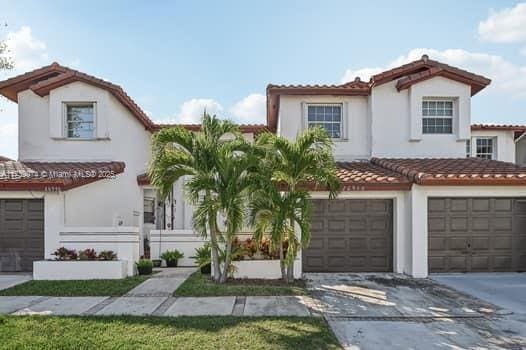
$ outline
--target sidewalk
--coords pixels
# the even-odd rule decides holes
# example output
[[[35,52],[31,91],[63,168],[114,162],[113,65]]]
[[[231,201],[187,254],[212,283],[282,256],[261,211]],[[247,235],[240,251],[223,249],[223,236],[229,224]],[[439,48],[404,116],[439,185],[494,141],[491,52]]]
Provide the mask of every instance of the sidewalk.
[[[112,297],[54,297],[24,296],[0,296],[0,314],[25,315],[123,315],[146,316],[206,316],[210,315],[257,316],[318,316],[312,310],[313,300],[307,296],[259,296],[237,297],[233,296],[217,297],[183,297],[161,296],[134,296]]]
[[[0,296],[0,314],[25,315],[124,315],[147,316],[197,316],[220,315],[249,316],[310,316],[314,314],[311,309],[315,302],[308,296],[270,296],[238,297],[234,296],[214,297],[173,297],[174,291],[194,272],[196,268],[177,268],[169,269],[165,268],[121,297],[57,297],[35,296]]]

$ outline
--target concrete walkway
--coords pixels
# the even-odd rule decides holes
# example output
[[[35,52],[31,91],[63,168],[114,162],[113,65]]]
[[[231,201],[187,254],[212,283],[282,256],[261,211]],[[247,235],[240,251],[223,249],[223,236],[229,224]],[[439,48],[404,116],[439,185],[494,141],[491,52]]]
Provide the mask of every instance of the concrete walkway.
[[[10,273],[8,274],[0,274],[0,290],[10,288],[14,286],[28,281],[32,279],[32,275],[29,273]]]
[[[309,296],[300,296],[237,297],[233,296],[217,297],[187,297],[153,296],[94,297],[78,297],[0,296],[0,314],[25,315],[124,315],[147,316],[197,316],[226,315],[241,316],[320,316],[308,306],[314,303]]]
[[[25,315],[117,315],[154,316],[197,316],[220,315],[249,316],[301,316],[320,315],[311,310],[314,302],[310,297],[297,296],[241,297],[232,296],[218,297],[173,297],[174,291],[194,272],[196,268],[164,268],[156,270],[157,273],[121,297],[56,297],[34,296],[0,296],[0,314]]]

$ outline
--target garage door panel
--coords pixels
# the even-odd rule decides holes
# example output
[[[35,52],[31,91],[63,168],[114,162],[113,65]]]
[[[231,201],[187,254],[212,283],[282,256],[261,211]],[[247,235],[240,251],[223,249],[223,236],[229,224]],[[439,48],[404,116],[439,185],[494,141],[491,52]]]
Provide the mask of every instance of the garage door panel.
[[[43,259],[44,255],[44,201],[40,199],[0,199],[0,271],[6,272],[19,271],[32,271],[33,261]]]
[[[526,247],[526,216],[521,213],[524,198],[430,198],[428,204],[428,266],[430,272],[463,272],[478,271],[482,272],[501,271],[525,271],[524,258]],[[447,223],[444,230],[443,223]],[[443,208],[443,211],[437,210]]]
[[[332,250],[330,251],[339,250],[346,250],[346,239],[339,237],[337,238],[329,238],[327,239],[328,243],[328,249]]]
[[[429,228],[430,230],[435,231],[442,231],[442,232],[446,230],[446,222],[445,218],[441,218],[441,217],[438,218],[434,217],[430,217],[428,220]]]
[[[441,212],[445,211],[445,205],[446,207],[445,200],[443,199],[436,199],[432,198],[434,199],[429,199],[428,205],[428,209],[430,213],[437,212]]]
[[[504,199],[500,198],[502,199],[495,199],[495,210],[498,212],[511,212],[512,210],[512,199]]]
[[[466,199],[452,199],[451,202],[451,210],[452,212],[456,212],[461,211],[459,212],[464,212],[468,210],[468,200]]]
[[[329,220],[328,223],[327,231],[329,231],[333,233],[341,232],[345,232],[346,228],[346,221],[343,217],[343,219],[337,219]]]
[[[472,230],[477,231],[489,231],[490,229],[490,222],[489,217],[472,217]]]
[[[451,217],[450,220],[450,230],[453,231],[460,231],[461,233],[466,231],[467,230],[468,230],[469,225],[469,221],[467,217]]]
[[[500,230],[507,231],[512,230],[513,226],[513,218],[514,217],[511,216],[507,217],[495,217],[492,221],[495,230]]]
[[[392,200],[365,200],[348,199],[344,200],[318,200],[314,201],[317,213],[324,213],[313,216],[311,245],[303,250],[303,268],[305,272],[363,272],[392,271],[392,229]]]

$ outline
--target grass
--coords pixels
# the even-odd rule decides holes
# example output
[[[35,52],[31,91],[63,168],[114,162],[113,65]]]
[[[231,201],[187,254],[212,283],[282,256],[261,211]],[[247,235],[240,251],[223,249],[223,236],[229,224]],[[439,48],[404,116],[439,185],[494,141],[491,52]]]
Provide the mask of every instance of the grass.
[[[229,316],[213,317],[181,317],[173,318],[124,316],[116,317],[68,317],[30,316],[26,317],[14,316],[0,316],[0,349],[150,349],[154,350],[173,349],[341,349],[335,337],[322,318],[303,317],[255,318]]]
[[[303,281],[298,280],[291,284],[287,284],[281,281],[271,280],[252,280],[238,279],[240,280],[229,279],[226,284],[216,284],[211,280],[209,275],[203,275],[198,271],[193,274],[175,291],[174,295],[179,296],[192,296],[196,297],[215,296],[266,296],[289,295],[304,295],[308,294]]]
[[[75,280],[53,281],[47,280],[29,281],[4,290],[0,290],[0,296],[91,296],[120,296],[125,294],[130,290],[139,284],[145,281],[150,276],[135,276],[117,280]]]

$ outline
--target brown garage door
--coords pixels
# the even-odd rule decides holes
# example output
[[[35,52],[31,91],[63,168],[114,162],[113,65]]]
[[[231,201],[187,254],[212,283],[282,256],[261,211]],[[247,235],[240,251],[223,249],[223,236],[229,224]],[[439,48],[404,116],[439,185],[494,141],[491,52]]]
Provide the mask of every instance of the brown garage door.
[[[44,255],[44,204],[42,199],[0,199],[0,271],[4,272],[21,271],[32,271],[33,266],[33,261],[43,259]]]
[[[393,205],[392,200],[383,199],[365,200],[356,200],[313,200],[314,207],[310,247],[303,250],[303,272],[392,272],[393,250]]]
[[[428,228],[429,242],[428,259],[430,272],[471,272],[526,271],[526,198],[429,198],[428,203]]]

